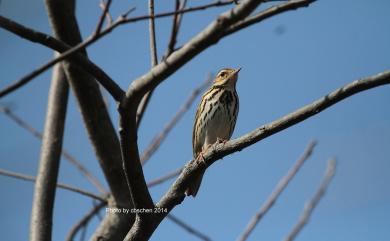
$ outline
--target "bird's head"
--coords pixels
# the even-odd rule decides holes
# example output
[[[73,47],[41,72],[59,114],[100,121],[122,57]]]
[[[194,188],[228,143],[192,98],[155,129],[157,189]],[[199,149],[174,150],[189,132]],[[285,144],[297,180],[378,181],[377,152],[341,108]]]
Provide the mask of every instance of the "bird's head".
[[[238,77],[238,72],[242,69],[240,68],[235,69],[229,68],[225,68],[221,70],[220,70],[216,76],[213,84],[214,86],[219,87],[235,88]]]

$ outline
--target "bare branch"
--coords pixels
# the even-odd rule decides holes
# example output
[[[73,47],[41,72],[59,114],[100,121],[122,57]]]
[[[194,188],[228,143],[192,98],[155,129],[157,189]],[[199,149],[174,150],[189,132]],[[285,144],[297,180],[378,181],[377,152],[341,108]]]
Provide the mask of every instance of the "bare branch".
[[[149,23],[150,47],[151,63],[151,67],[152,67],[158,64],[157,56],[156,37],[155,27],[154,12],[154,0],[149,0],[149,14],[151,17]]]
[[[97,158],[107,181],[108,185],[116,204],[123,207],[131,207],[131,201],[130,194],[127,190],[121,162],[120,147],[116,133],[107,110],[97,83],[88,73],[83,70],[77,62],[69,60],[65,60],[61,63],[75,96],[84,122],[87,133],[95,152]],[[75,0],[45,0],[45,2],[49,18],[55,36],[70,45],[83,45],[81,35],[75,15]],[[79,53],[87,57],[85,49],[81,48]]]
[[[141,162],[143,165],[146,163],[159,147],[164,140],[172,129],[178,122],[182,117],[188,110],[196,99],[198,95],[202,93],[204,89],[208,87],[212,81],[212,77],[209,73],[206,79],[201,85],[194,89],[188,98],[169,122],[167,123],[162,131],[152,139],[151,143],[150,143],[142,154],[141,157]]]
[[[109,10],[112,0],[107,0],[107,3],[102,2],[105,0],[102,0],[101,5],[102,7],[103,5],[103,11],[100,17],[94,33],[93,36],[98,36],[100,33],[104,22],[107,16],[109,16]]]
[[[149,182],[147,185],[149,188],[155,186],[164,182],[175,177],[180,174],[183,169],[184,168],[178,168],[178,169],[163,176],[155,179]]]
[[[252,16],[250,16],[242,20],[231,26],[225,31],[223,35],[226,36],[238,31],[249,26],[262,21],[277,14],[293,10],[295,10],[302,7],[306,7],[310,5],[312,3],[316,1],[317,0],[290,0],[285,3],[282,3],[278,5],[275,5],[271,7]]]
[[[153,67],[158,64],[157,56],[156,37],[155,30],[154,9],[154,0],[149,0],[149,15],[153,17],[149,19],[149,33],[150,47],[151,63],[151,67]],[[149,103],[151,97],[153,93],[153,89],[152,89],[144,95],[138,108],[136,116],[137,128],[139,128],[141,122],[145,111]]]
[[[255,214],[246,227],[244,231],[241,236],[236,241],[243,241],[247,240],[249,236],[265,214],[270,210],[280,195],[284,190],[300,169],[304,163],[311,155],[316,143],[314,140],[308,146],[302,155],[288,172],[279,182],[274,190],[261,207],[259,211]]]
[[[123,172],[120,147],[117,135],[108,113],[98,85],[91,75],[84,71],[80,64],[70,59],[62,62],[65,71],[79,106],[84,123],[90,140],[109,187],[113,200],[110,205],[128,208],[134,207],[131,201],[131,195],[128,190]],[[56,37],[65,42],[73,46],[79,44],[82,40],[75,14],[75,0],[45,0],[51,25]],[[134,221],[135,215],[114,215],[107,214],[94,233],[92,238],[103,237],[108,240],[123,240],[127,230]],[[118,101],[122,98],[121,88],[117,96],[112,92],[109,93]],[[80,49],[80,54],[86,55],[85,49]],[[102,82],[100,82],[108,91],[112,91],[105,86]],[[101,34],[110,32],[104,29]]]
[[[0,112],[4,113],[7,116],[18,125],[29,132],[30,133],[35,137],[41,140],[42,140],[42,133],[41,133],[33,127],[23,120],[13,112],[12,111],[11,109],[5,106],[0,104]]]
[[[100,212],[99,211],[107,205],[107,202],[102,202],[98,204],[93,206],[91,210],[86,213],[76,224],[72,227],[67,236],[66,241],[73,241],[78,231],[84,227],[86,227],[91,219],[96,215]]]
[[[299,233],[306,224],[308,221],[313,211],[316,207],[317,205],[324,195],[335,173],[336,165],[336,160],[332,159],[328,161],[327,169],[324,177],[317,191],[311,200],[307,203],[306,204],[304,208],[304,211],[298,222],[284,240],[285,241],[292,241]]]
[[[187,8],[179,11],[169,12],[157,14],[154,17],[149,15],[142,16],[131,18],[127,18],[127,15],[131,13],[135,8],[132,8],[122,15],[113,23],[98,34],[97,35],[93,35],[83,42],[79,43],[72,48],[60,41],[48,35],[32,30],[4,17],[0,16],[0,27],[1,27],[28,40],[39,43],[61,53],[58,57],[50,61],[23,77],[19,80],[0,91],[0,98],[14,91],[28,83],[33,79],[59,62],[68,58],[74,57],[78,63],[82,64],[83,69],[96,78],[103,85],[116,101],[120,102],[124,94],[122,89],[102,70],[99,67],[83,56],[76,54],[109,33],[117,27],[123,24],[136,22],[139,21],[159,18],[196,11],[203,10],[213,7],[217,7],[227,5],[232,3],[235,1],[217,1],[217,2],[196,7]]]
[[[57,63],[67,58],[71,57],[87,71],[91,75],[95,77],[105,88],[112,95],[115,100],[120,101],[124,94],[124,92],[105,72],[83,55],[77,53],[100,38],[102,34],[95,37],[89,37],[86,41],[76,45],[75,47],[71,47],[65,43],[55,38],[40,32],[25,27],[17,23],[2,16],[0,16],[0,27],[1,27],[21,37],[31,41],[36,42],[62,53],[55,58],[23,77],[19,80],[0,91],[0,98],[12,92],[21,87]]]
[[[74,187],[70,185],[62,183],[58,183],[55,185],[59,188],[74,192],[91,198],[102,201],[102,202],[106,202],[106,198],[102,196],[100,196],[82,189]],[[11,177],[22,180],[34,182],[37,181],[35,177],[6,170],[0,168],[0,175]]]
[[[212,3],[198,6],[185,8],[181,10],[177,11],[173,11],[162,13],[155,14],[154,17],[155,19],[173,16],[176,14],[182,14],[192,12],[209,9],[209,8],[218,7],[229,5],[233,4],[235,2],[233,0],[229,0],[223,1],[219,0]],[[147,20],[153,17],[149,15],[144,15],[142,16],[141,16],[130,18],[124,20],[124,23],[133,23],[138,21]]]
[[[99,181],[84,165],[66,150],[64,148],[62,151],[62,156],[77,168],[90,182],[92,184],[103,194],[107,194],[107,190],[104,187]],[[42,134],[37,130],[21,118],[18,116],[7,107],[3,106],[0,103],[0,112],[2,112],[6,115],[12,120],[35,137],[41,140],[42,140]]]
[[[386,71],[364,79],[355,81],[340,88],[317,100],[312,103],[268,124],[262,126],[249,133],[238,138],[225,143],[215,144],[204,153],[202,161],[192,160],[187,164],[175,182],[156,205],[156,207],[167,208],[168,212],[183,201],[185,197],[184,191],[197,173],[205,169],[216,161],[228,155],[241,150],[262,140],[285,129],[301,122],[321,112],[327,108],[341,101],[346,98],[363,91],[383,85],[390,84],[390,71]],[[154,230],[164,218],[167,213],[163,213],[154,217],[153,222],[149,224],[148,230]],[[126,240],[132,240],[128,233]],[[133,227],[137,225],[137,221]]]
[[[106,13],[106,17],[108,21],[107,25],[109,26],[112,25],[113,21],[113,19],[110,13],[109,12],[108,10]],[[102,9],[103,13],[105,9],[107,5],[108,4],[103,1],[105,0],[101,0],[99,6]]]
[[[142,167],[139,163],[139,156],[137,138],[136,134],[137,130],[135,114],[139,104],[145,93],[154,88],[174,72],[198,54],[210,46],[218,42],[222,37],[224,32],[228,27],[245,18],[253,12],[262,1],[248,0],[238,5],[232,9],[218,16],[218,18],[196,36],[162,62],[153,68],[146,74],[131,83],[127,91],[126,96],[120,104],[118,110],[120,114],[120,139],[123,159],[127,179],[130,186],[133,200],[136,208],[150,208],[154,206],[145,182]],[[147,240],[157,227],[166,214],[166,213],[157,216],[144,214],[138,214],[134,224],[126,236],[125,240]],[[158,206],[166,208],[170,210],[184,199],[184,192],[181,188],[188,184],[187,179],[182,183],[182,177],[188,174],[185,170],[190,170],[192,165],[190,163],[185,169],[168,192],[160,201]],[[192,178],[194,174],[189,174],[188,179]],[[177,189],[177,183],[181,183],[179,189]]]
[[[177,12],[185,8],[187,1],[188,0],[176,0],[175,8],[175,12],[176,12],[173,19],[171,34],[170,39],[168,45],[167,51],[165,55],[164,59],[167,57],[174,51],[177,40],[178,33],[180,28],[182,18],[182,14],[181,14]]]
[[[193,235],[201,239],[202,240],[207,241],[211,241],[211,239],[207,236],[198,230],[190,226],[183,221],[178,218],[175,216],[171,214],[168,214],[167,217],[170,220],[181,227],[188,232]]]
[[[33,204],[31,215],[30,232],[30,240],[35,241],[51,241],[53,211],[56,187],[60,163],[67,106],[69,90],[69,86],[63,70],[61,66],[56,66],[53,72],[51,86],[49,92],[49,97],[46,116],[44,134],[42,140],[41,151],[37,178],[35,184]]]
[[[250,0],[241,3],[232,9],[218,16],[218,18],[208,25],[206,28],[185,44],[179,49],[175,51],[167,58],[148,72],[133,82],[131,86],[127,89],[126,97],[121,104],[121,108],[125,109],[129,108],[130,103],[133,105],[138,105],[143,95],[151,89],[152,89],[189,61],[207,48],[215,44],[222,38],[227,35],[226,31],[240,21],[244,19],[253,12],[262,1]],[[263,19],[268,18],[289,10],[289,8],[283,8],[282,10],[278,9],[275,9],[269,12]],[[309,3],[313,0],[301,0]]]

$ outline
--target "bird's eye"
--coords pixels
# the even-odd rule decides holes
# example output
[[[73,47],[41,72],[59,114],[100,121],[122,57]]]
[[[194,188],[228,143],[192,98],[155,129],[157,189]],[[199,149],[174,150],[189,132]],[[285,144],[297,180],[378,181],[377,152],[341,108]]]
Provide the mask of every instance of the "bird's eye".
[[[224,78],[225,76],[226,78],[226,72],[222,72],[221,74],[220,72],[220,77]]]

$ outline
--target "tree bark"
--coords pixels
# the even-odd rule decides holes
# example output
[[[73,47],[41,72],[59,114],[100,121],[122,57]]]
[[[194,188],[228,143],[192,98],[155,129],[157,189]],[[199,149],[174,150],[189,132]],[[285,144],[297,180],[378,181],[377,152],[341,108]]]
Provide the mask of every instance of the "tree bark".
[[[30,228],[30,241],[51,241],[53,213],[57,180],[59,170],[62,147],[64,128],[68,98],[69,88],[67,81],[61,66],[57,65],[54,70],[49,95],[45,127],[41,149],[41,154],[39,164],[39,168],[34,193],[34,199],[32,209]]]

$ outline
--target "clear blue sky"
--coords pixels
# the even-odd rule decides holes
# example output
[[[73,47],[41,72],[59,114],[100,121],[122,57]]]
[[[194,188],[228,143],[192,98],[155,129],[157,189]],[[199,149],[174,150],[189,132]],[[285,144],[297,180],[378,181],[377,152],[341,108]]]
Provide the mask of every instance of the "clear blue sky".
[[[327,193],[315,211],[309,223],[296,240],[303,241],[367,241],[390,241],[389,219],[390,213],[390,111],[390,86],[384,86],[354,96],[299,124],[218,162],[208,170],[197,199],[189,198],[172,212],[216,240],[233,240],[241,233],[248,221],[266,198],[279,180],[283,176],[312,139],[317,139],[319,143],[313,155],[251,236],[249,240],[281,240],[293,226],[303,209],[304,202],[313,195],[324,173],[327,159],[335,156],[338,161],[337,174]],[[390,2],[385,0],[366,1],[362,0],[328,1],[317,1],[309,7],[281,15],[246,29],[221,41],[198,56],[165,81],[154,94],[140,130],[139,141],[142,150],[154,136],[168,122],[193,89],[204,81],[206,74],[224,67],[242,67],[237,88],[241,106],[234,137],[240,136],[263,124],[280,117],[355,79],[372,75],[390,68]],[[121,27],[88,49],[90,57],[124,88],[149,69],[149,43],[146,21]],[[0,229],[3,239],[9,241],[27,240],[33,192],[33,184],[0,176]],[[39,45],[30,43],[0,29],[0,89],[49,60],[53,52]],[[0,167],[36,176],[39,157],[40,143],[5,116],[0,114]],[[191,157],[191,136],[195,104],[172,132],[144,170],[148,181],[185,164]],[[20,90],[1,100],[39,130],[43,129],[50,75],[48,71]],[[102,175],[85,132],[74,98],[71,96],[66,124],[65,147],[103,181]],[[53,240],[63,240],[70,228],[91,206],[91,200],[63,190],[58,190],[55,206]],[[51,33],[42,1],[1,0],[0,13],[32,28]],[[196,34],[221,12],[229,8],[225,7],[185,15],[178,42],[180,46]],[[96,1],[78,1],[77,12],[83,36],[87,37],[94,30],[100,11]],[[198,240],[167,220],[160,225],[151,240]],[[97,192],[66,160],[62,160],[59,181]],[[164,52],[170,35],[171,19],[167,18],[157,21],[158,53],[160,58]],[[133,16],[146,14],[146,1],[113,1],[112,15],[117,16],[130,6],[138,7]],[[172,10],[174,1],[157,1],[156,12]],[[171,183],[151,189],[154,200],[158,200]],[[111,100],[112,119],[117,126],[115,104]],[[93,232],[98,221],[96,218],[88,228],[88,235]],[[190,5],[204,4],[208,1],[189,1]]]

